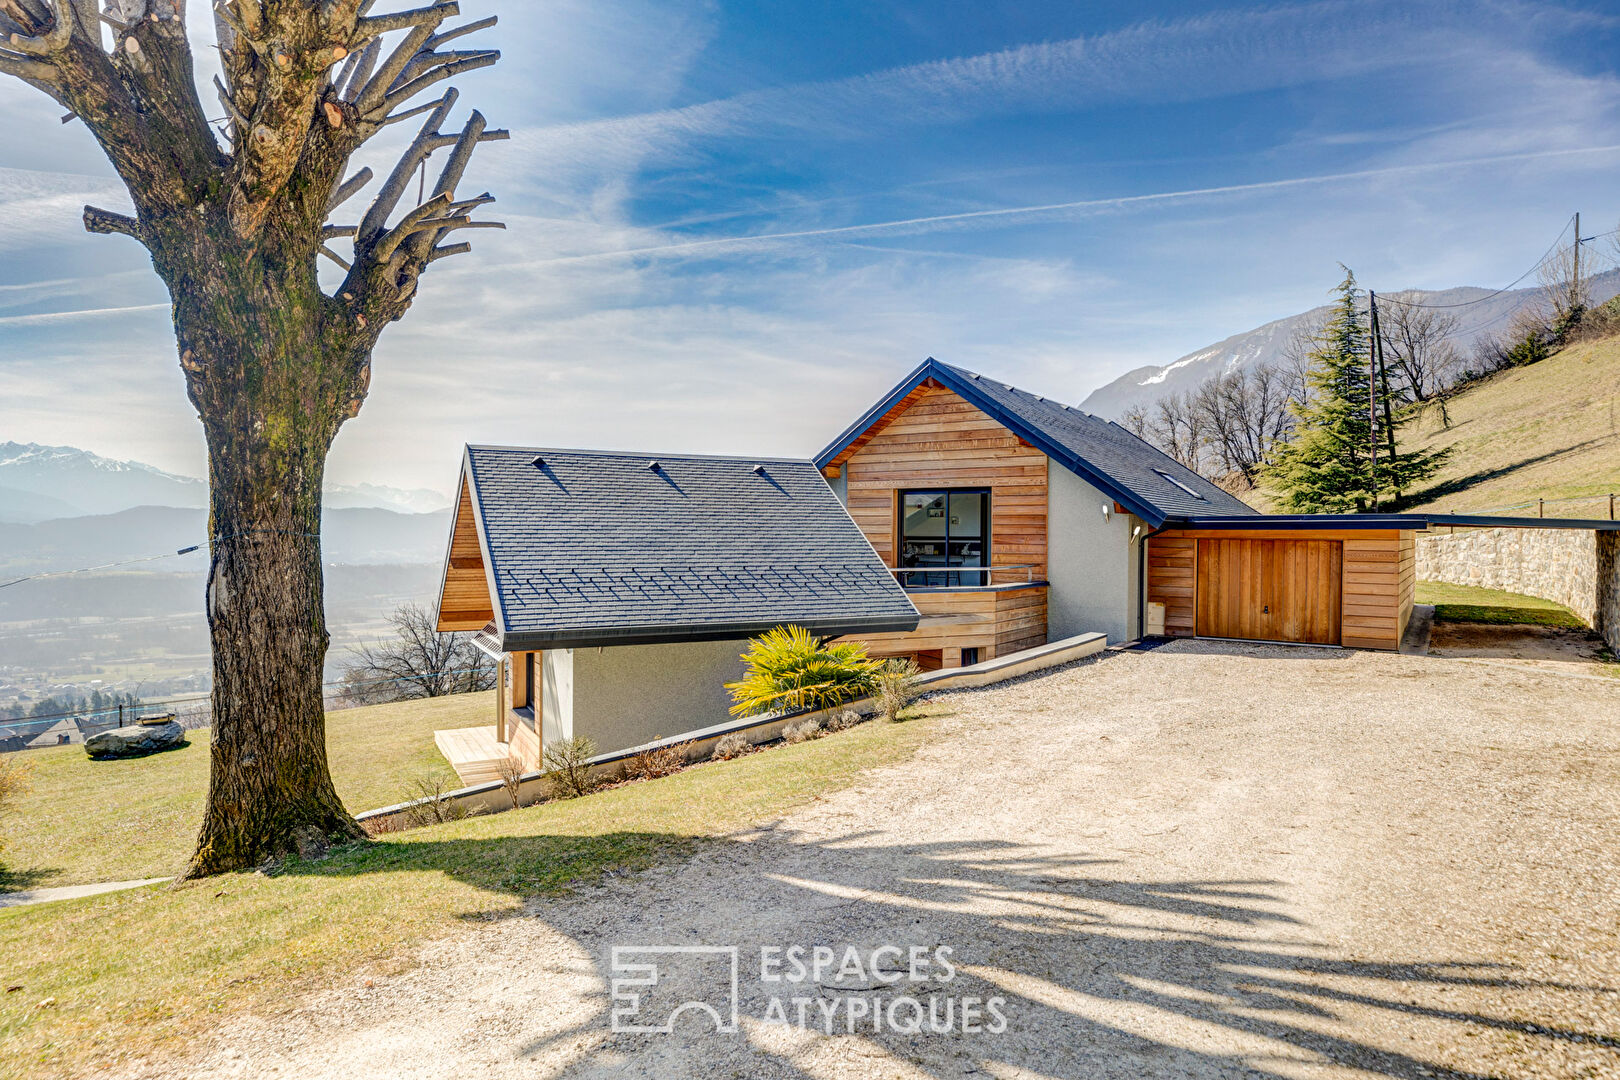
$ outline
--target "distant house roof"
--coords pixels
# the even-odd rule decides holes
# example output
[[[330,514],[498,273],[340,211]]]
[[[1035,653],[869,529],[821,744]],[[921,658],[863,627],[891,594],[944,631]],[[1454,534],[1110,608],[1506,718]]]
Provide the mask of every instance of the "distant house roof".
[[[802,460],[606,452],[561,449],[468,446],[463,465],[463,500],[476,531],[500,646],[507,651],[738,638],[792,622],[824,635],[910,631],[918,625],[918,613],[812,462]],[[453,530],[445,572],[470,569]],[[441,630],[446,617],[441,589]]]
[[[1115,423],[980,374],[928,358],[814,458],[818,468],[837,463],[848,449],[930,378],[956,394],[1156,528],[1172,519],[1256,514],[1252,508]]]

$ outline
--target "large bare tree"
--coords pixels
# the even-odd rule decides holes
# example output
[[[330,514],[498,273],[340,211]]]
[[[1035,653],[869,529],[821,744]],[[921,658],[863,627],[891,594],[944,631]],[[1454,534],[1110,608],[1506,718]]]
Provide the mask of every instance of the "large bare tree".
[[[367,396],[374,347],[383,328],[406,313],[426,268],[469,247],[451,233],[495,224],[470,217],[490,196],[458,197],[457,188],[477,144],[500,137],[477,111],[449,130],[456,90],[417,105],[419,95],[461,73],[496,63],[497,51],[445,48],[495,19],[445,28],[459,8],[450,0],[399,13],[371,14],[371,0],[218,0],[213,9],[223,76],[213,84],[220,102],[209,110],[197,90],[183,0],[76,0],[0,0],[0,73],[21,79],[52,97],[87,127],[130,192],[135,216],[85,207],[87,230],[125,235],[144,245],[171,296],[180,365],[209,449],[211,560],[205,601],[213,646],[212,771],[205,818],[188,873],[198,875],[251,866],[292,848],[299,834],[360,835],[333,788],[326,759],[321,682],[326,645],[319,536],[324,465],[332,439]],[[371,169],[350,170],[350,159],[387,126],[416,118],[421,126],[366,210],[347,224],[328,223],[329,215],[369,185]],[[436,182],[407,201],[414,177],[437,151],[444,151]],[[346,274],[330,294],[319,283],[316,261],[325,254]],[[352,248],[347,258],[330,245],[336,240]],[[224,112],[217,133],[209,113]]]
[[[1416,293],[1379,296],[1380,331],[1388,366],[1397,382],[1398,396],[1419,404],[1446,389],[1455,378],[1462,364],[1461,354],[1453,341],[1459,326],[1459,318],[1449,311],[1419,306]]]

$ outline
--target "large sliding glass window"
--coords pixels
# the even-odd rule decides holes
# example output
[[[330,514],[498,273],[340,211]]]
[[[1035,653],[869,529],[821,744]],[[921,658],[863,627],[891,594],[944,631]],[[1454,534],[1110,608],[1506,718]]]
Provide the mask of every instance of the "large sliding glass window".
[[[944,568],[990,566],[990,493],[988,489],[952,489],[945,490],[901,492],[899,562],[901,568],[941,568],[939,572],[914,572],[901,575],[902,584],[909,586],[968,586],[986,583],[987,573],[953,573]]]

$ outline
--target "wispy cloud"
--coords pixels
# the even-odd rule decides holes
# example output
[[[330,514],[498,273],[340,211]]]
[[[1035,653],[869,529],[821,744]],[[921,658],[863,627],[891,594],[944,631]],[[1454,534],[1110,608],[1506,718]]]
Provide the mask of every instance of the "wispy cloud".
[[[169,310],[171,305],[166,302],[141,305],[26,314],[0,317],[0,326],[22,326],[43,325],[88,319],[115,317],[138,313]]]
[[[1125,103],[1188,102],[1360,76],[1417,63],[1466,63],[1490,50],[1486,24],[1502,25],[1507,5],[1489,7],[1448,3],[1411,5],[1336,2],[1236,10],[1171,21],[1148,20],[1114,32],[892,68],[852,78],[775,87],[688,106],[518,133],[510,163],[521,172],[541,162],[546,173],[603,175],[626,171],[657,159],[686,157],[704,142],[732,138],[764,138],[813,132],[823,138],[868,138],[884,130],[953,123],[967,118],[1012,113],[1072,112]],[[1538,6],[1537,33],[1549,34],[1577,16]]]
[[[1478,158],[1409,164],[1268,181],[1025,206],[985,209],[824,228],[674,242],[666,244],[578,254],[534,261],[541,264],[559,264],[604,259],[658,256],[707,256],[726,249],[809,240],[868,237],[899,233],[918,233],[980,224],[1035,220],[1166,203],[1190,201],[1406,175],[1451,171],[1550,159],[1605,157],[1620,154],[1620,144],[1494,155]]]

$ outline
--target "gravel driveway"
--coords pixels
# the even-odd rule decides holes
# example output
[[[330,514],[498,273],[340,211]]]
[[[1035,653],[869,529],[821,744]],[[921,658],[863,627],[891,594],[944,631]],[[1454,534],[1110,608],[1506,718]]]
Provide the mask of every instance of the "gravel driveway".
[[[1352,1077],[1618,1077],[1620,1065],[1620,684],[1453,659],[1189,642],[1108,656],[1001,687],[948,695],[942,738],[919,754],[758,833],[719,840],[683,865],[612,881],[430,947],[408,974],[336,987],[279,1016],[222,1028],[187,1076],[410,1077]],[[671,1034],[612,1034],[611,947],[650,944],[739,946],[739,1027],[727,1033],[693,1010],[680,1015]],[[635,1016],[656,1019],[687,998],[713,1001],[724,1018],[724,953],[655,956],[666,974]],[[822,984],[760,981],[761,946],[824,946],[841,964],[852,946],[862,973],[823,971]],[[908,1030],[915,1013],[898,998],[952,1013],[949,1034]],[[892,983],[915,945],[924,970]],[[765,1023],[774,996],[792,1024]],[[794,998],[807,998],[808,1029],[798,1027]],[[872,1003],[892,1017],[873,1032]]]

